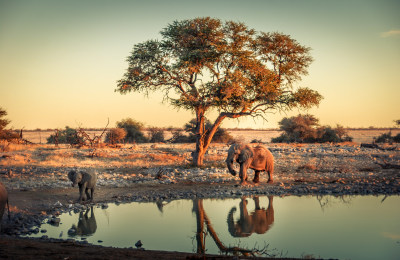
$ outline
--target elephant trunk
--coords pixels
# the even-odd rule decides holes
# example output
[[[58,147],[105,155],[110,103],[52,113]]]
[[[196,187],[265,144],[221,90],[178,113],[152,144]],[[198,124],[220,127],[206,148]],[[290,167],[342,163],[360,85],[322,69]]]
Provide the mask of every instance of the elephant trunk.
[[[229,172],[234,176],[236,176],[237,173],[236,172],[233,167],[233,161],[228,160],[226,161]]]
[[[228,230],[232,237],[236,237],[237,236],[236,234],[237,232],[235,226],[234,215],[233,217],[235,210],[236,212],[236,207],[233,207],[228,214],[227,221],[228,226]]]

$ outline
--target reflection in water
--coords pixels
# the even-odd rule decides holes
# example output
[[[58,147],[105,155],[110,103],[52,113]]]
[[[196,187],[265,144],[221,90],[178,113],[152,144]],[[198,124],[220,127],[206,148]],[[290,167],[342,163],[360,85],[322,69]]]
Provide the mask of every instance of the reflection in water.
[[[261,196],[242,198],[160,201],[156,204],[135,202],[117,205],[111,203],[106,209],[98,205],[78,213],[64,213],[59,216],[61,221],[59,226],[53,226],[51,220],[39,228],[47,230],[46,235],[51,238],[65,238],[64,234],[79,240],[83,237],[90,243],[116,247],[134,247],[135,241],[142,240],[144,249],[217,254],[268,256],[300,257],[304,255],[314,255],[322,258],[357,259],[399,259],[400,249],[400,196],[350,196],[341,197],[331,196],[273,197]],[[36,237],[44,236],[40,232],[29,236]],[[308,239],[303,239],[306,232]]]
[[[78,223],[77,225],[73,224],[71,228],[72,231],[68,233],[71,236],[87,236],[91,235],[95,233],[97,229],[97,225],[94,213],[93,206],[91,206],[90,209],[88,208],[85,213],[82,210],[79,214],[79,218]],[[89,210],[91,214],[89,215]]]
[[[249,214],[247,207],[248,202],[246,198],[247,197],[243,197],[239,205],[240,211],[240,216],[239,220],[235,222],[233,215],[236,210],[236,207],[233,207],[230,211],[227,218],[228,226],[229,233],[234,237],[248,237],[253,233],[262,234],[266,233],[270,228],[274,221],[273,196],[268,196],[268,208],[266,209],[260,207],[259,202],[259,196],[253,197],[255,205],[255,210]]]
[[[228,227],[229,231],[233,237],[248,237],[254,232],[261,234],[267,232],[274,221],[273,196],[268,197],[269,202],[267,210],[260,208],[259,201],[259,196],[254,196],[255,207],[255,211],[249,215],[247,209],[247,202],[246,197],[242,197],[240,204],[240,218],[235,225],[232,213],[236,210],[235,206],[228,214]],[[262,255],[269,256],[275,256],[268,253],[266,247],[261,249],[257,248],[249,249],[237,247],[227,247],[220,239],[218,235],[215,231],[210,220],[205,212],[202,199],[197,199],[193,201],[193,211],[196,215],[197,233],[196,231],[197,253],[206,253],[205,240],[208,232],[221,252],[228,254],[230,253],[236,255],[241,254],[245,256],[253,255],[252,256]],[[206,228],[205,230],[204,224],[206,224]]]

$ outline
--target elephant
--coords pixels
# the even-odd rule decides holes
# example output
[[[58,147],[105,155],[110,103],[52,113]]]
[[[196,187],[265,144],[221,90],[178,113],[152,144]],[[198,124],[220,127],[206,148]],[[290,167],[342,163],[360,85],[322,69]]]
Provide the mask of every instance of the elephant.
[[[79,214],[79,218],[78,223],[77,225],[73,224],[71,229],[75,231],[68,234],[75,236],[77,235],[82,236],[87,236],[91,235],[95,233],[97,229],[97,223],[95,218],[93,206],[89,208],[88,208],[84,214],[82,210]],[[89,211],[91,211],[90,217],[89,215]]]
[[[94,171],[90,172],[86,172],[80,171],[80,172],[72,170],[68,173],[68,177],[72,183],[72,187],[76,187],[75,186],[77,183],[79,187],[79,191],[80,195],[78,201],[80,203],[85,200],[84,196],[83,195],[83,191],[85,191],[86,195],[86,201],[93,201],[93,197],[95,189],[95,187],[97,179],[97,175]],[[89,189],[91,190],[91,194],[90,195],[88,191]]]
[[[8,203],[8,194],[6,188],[7,187],[4,187],[3,183],[0,182],[0,228],[1,226],[1,221],[3,218],[4,211],[6,207],[6,203],[7,204],[8,214],[8,219],[10,219],[10,206]]]
[[[230,173],[234,176],[236,176],[236,172],[233,167],[234,160],[240,164],[240,169],[239,176],[241,180],[241,184],[247,181],[247,172],[248,168],[253,169],[255,172],[253,182],[258,184],[259,180],[259,176],[260,172],[265,171],[268,173],[268,183],[273,183],[274,162],[274,158],[272,154],[266,147],[262,145],[258,145],[254,147],[248,144],[239,144],[237,143],[230,146],[226,160],[227,166]]]
[[[7,204],[8,212],[8,217],[10,220],[10,213],[8,199],[8,194],[6,189],[4,185],[0,182],[0,229],[1,227],[1,222],[4,212],[6,204]]]
[[[270,229],[274,222],[273,196],[268,196],[268,208],[265,210],[264,208],[260,208],[259,201],[259,197],[255,196],[253,199],[255,203],[255,211],[249,214],[247,207],[247,202],[246,197],[242,198],[239,206],[240,208],[240,216],[239,220],[235,223],[233,216],[234,212],[236,211],[236,207],[232,208],[228,215],[227,221],[228,223],[228,230],[230,234],[234,237],[249,237],[252,233],[263,234],[267,232]]]

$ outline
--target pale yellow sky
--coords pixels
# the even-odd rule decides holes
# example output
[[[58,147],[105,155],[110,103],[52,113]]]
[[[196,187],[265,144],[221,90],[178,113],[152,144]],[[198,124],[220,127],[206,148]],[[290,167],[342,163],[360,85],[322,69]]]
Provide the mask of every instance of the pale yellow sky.
[[[42,128],[61,128],[66,126],[103,127],[109,118],[112,125],[124,118],[130,117],[149,126],[182,126],[194,116],[189,111],[177,110],[166,104],[161,104],[162,94],[155,94],[147,98],[138,93],[123,95],[114,92],[116,81],[121,78],[127,67],[125,60],[135,44],[151,39],[160,39],[159,31],[172,21],[203,16],[209,16],[227,20],[240,21],[257,30],[267,32],[278,31],[290,35],[301,44],[312,48],[313,62],[306,77],[298,84],[319,91],[324,97],[321,105],[308,111],[320,119],[321,124],[355,127],[389,127],[394,125],[393,120],[400,119],[399,101],[400,95],[400,32],[400,1],[353,0],[327,1],[310,0],[306,1],[253,1],[249,4],[242,1],[127,1],[58,1],[42,0],[34,1],[22,0],[16,1],[0,0],[0,106],[7,111],[12,127],[29,129]],[[286,114],[267,114],[268,122],[250,119],[224,121],[223,127],[275,128],[283,117],[298,114],[299,110]]]

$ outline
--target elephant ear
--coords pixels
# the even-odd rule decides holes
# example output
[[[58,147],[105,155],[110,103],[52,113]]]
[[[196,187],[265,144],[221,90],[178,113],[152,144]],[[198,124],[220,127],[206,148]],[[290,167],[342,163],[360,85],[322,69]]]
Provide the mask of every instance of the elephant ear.
[[[75,171],[70,171],[68,174],[68,176],[69,180],[74,181],[74,177],[76,173]]]
[[[239,156],[239,163],[242,163],[248,160],[253,157],[253,153],[251,148],[247,146],[245,146],[241,151],[241,152]]]

